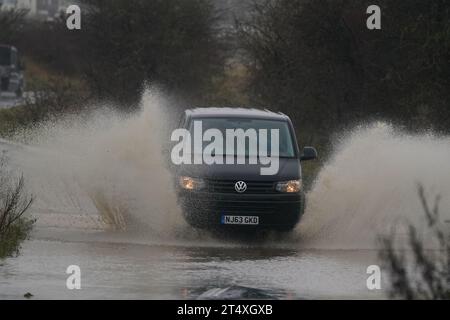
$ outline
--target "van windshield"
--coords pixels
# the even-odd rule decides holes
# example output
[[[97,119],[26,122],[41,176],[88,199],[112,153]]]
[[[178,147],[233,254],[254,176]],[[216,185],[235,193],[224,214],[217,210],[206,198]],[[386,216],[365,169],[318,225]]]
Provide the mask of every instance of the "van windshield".
[[[11,65],[11,52],[10,48],[6,47],[1,47],[0,45],[0,65],[4,66],[8,66]]]
[[[194,122],[201,122],[203,135],[208,129],[216,129],[221,132],[223,139],[223,151],[222,155],[250,156],[259,156],[260,154],[257,150],[255,155],[254,152],[250,153],[250,145],[253,143],[259,149],[259,145],[258,140],[253,139],[259,135],[259,130],[263,129],[267,129],[267,151],[268,155],[272,155],[271,148],[271,130],[278,129],[279,135],[279,157],[290,158],[295,157],[295,150],[290,130],[287,122],[280,120],[270,120],[246,118],[237,118],[233,117],[227,118],[212,118],[208,117],[202,118],[198,117],[191,120],[189,130],[191,132],[191,136],[194,136]],[[231,130],[241,129],[247,132],[248,129],[252,129],[256,131],[256,135],[247,134],[245,140],[245,155],[237,148],[236,138],[234,143],[235,147],[234,150],[230,150],[226,149],[226,129],[233,129]],[[203,141],[203,149],[212,142],[209,141]]]

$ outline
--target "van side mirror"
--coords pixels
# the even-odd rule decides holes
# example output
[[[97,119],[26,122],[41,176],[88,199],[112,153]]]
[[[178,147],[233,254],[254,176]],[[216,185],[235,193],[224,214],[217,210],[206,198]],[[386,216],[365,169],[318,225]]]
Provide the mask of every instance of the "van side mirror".
[[[313,147],[304,147],[303,150],[302,154],[300,157],[300,161],[304,161],[316,159],[318,157],[316,149]]]

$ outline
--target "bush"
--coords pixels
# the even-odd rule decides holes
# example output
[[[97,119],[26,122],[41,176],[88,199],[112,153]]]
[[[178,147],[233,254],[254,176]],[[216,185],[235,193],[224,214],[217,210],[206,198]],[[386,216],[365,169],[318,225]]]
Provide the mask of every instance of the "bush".
[[[438,246],[432,250],[426,249],[424,241],[419,235],[416,228],[412,225],[409,226],[407,251],[396,249],[395,244],[395,233],[380,238],[382,248],[379,253],[384,265],[388,272],[391,284],[390,293],[391,298],[416,299],[450,299],[450,235],[443,230],[438,208],[439,198],[437,196],[433,207],[430,207],[425,197],[423,187],[419,186],[419,194],[425,215],[428,229],[432,236],[432,243]]]
[[[33,123],[54,118],[57,118],[63,114],[65,115],[73,113],[78,113],[84,109],[91,98],[89,90],[85,89],[83,84],[68,78],[51,76],[43,84],[30,89],[29,94],[24,100],[24,105],[29,116],[24,119]]]
[[[28,234],[32,227],[34,220],[24,216],[25,212],[29,209],[33,201],[33,197],[27,196],[24,191],[24,180],[23,176],[16,180],[12,176],[6,168],[6,157],[3,153],[0,158],[0,258],[17,253],[20,247],[20,243],[27,238]]]
[[[63,115],[80,114],[88,107],[91,98],[89,90],[85,89],[82,83],[63,77],[49,76],[44,82],[37,85],[30,86],[24,99],[21,105],[0,110],[0,137],[16,139],[20,136],[19,133],[29,132],[29,130],[45,121],[57,119]]]

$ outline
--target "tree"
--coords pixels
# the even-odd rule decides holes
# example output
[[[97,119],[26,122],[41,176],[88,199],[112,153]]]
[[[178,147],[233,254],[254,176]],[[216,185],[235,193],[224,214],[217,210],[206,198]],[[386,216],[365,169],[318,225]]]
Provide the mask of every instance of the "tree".
[[[19,31],[23,24],[25,16],[28,12],[26,10],[0,10],[0,44],[8,44],[12,42],[16,37]],[[1,3],[0,8],[1,9]]]
[[[375,119],[387,119],[414,129],[432,127],[448,131],[450,121],[448,103],[450,96],[450,2],[443,0],[428,2],[413,0],[398,1],[392,0],[383,0],[378,3],[382,10],[382,30],[368,30],[366,25],[368,1],[318,0],[264,0],[254,3],[251,18],[237,22],[242,46],[246,50],[253,75],[250,88],[255,99],[261,103],[289,113],[298,122],[303,140],[314,141],[322,137],[328,139],[331,132],[364,121]]]
[[[133,102],[139,97],[145,82],[154,83],[172,92],[190,97],[202,94],[214,74],[222,68],[221,46],[216,34],[215,24],[217,18],[212,3],[208,0],[156,0],[152,1],[140,0],[106,0],[94,1],[86,0],[82,24],[81,45],[83,49],[82,69],[89,83],[100,97],[113,98],[120,102]]]

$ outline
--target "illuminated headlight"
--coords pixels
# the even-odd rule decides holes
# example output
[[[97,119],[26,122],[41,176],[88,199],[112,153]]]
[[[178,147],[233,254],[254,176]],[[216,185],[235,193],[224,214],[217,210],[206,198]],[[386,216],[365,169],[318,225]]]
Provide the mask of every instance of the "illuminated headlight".
[[[181,188],[188,190],[198,190],[203,188],[204,184],[203,180],[189,177],[182,176],[184,177],[180,177],[179,182]]]
[[[299,193],[302,187],[302,181],[300,180],[290,180],[292,181],[278,182],[276,185],[276,189],[278,192],[287,193]]]

